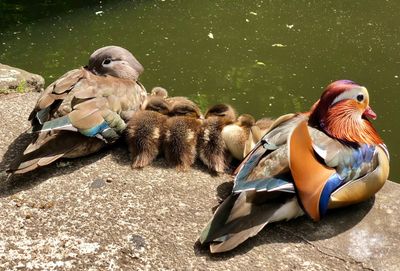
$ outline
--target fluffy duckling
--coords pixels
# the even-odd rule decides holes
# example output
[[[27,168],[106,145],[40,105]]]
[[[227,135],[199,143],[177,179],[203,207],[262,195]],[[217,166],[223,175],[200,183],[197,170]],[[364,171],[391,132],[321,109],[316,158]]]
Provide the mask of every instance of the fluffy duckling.
[[[142,107],[143,110],[136,112],[129,121],[127,127],[127,140],[132,160],[132,168],[142,168],[148,165],[158,156],[159,152],[165,132],[165,125],[169,111],[169,106],[165,99],[167,96],[167,92],[164,88],[153,88],[151,95],[147,98]]]
[[[170,107],[170,111],[169,115],[172,116],[183,116],[197,118],[203,118],[199,107],[192,101],[185,97],[179,96],[175,96],[177,97],[171,97],[166,99],[166,101]]]
[[[201,113],[200,110],[196,104],[184,97],[176,97],[167,99],[167,101],[171,107],[170,115],[171,117],[166,120],[166,132],[163,147],[165,157],[168,163],[175,166],[179,170],[187,170],[194,162],[196,158],[196,148],[198,135],[201,129],[202,125]]]
[[[274,120],[270,118],[263,118],[256,121],[255,126],[257,126],[260,130],[260,136],[257,141],[259,141],[264,134],[268,131],[272,124],[273,124]]]
[[[169,113],[170,108],[168,103],[166,101],[167,96],[168,98],[168,94],[167,90],[161,87],[154,87],[151,92],[151,95],[147,96],[146,100],[142,103],[141,108],[143,110],[149,110],[158,112],[165,115],[168,115]]]
[[[255,120],[250,114],[244,114],[239,116],[239,117],[235,123],[225,126],[222,130],[222,137],[228,150],[233,157],[238,160],[242,160],[252,148],[252,145],[256,143],[260,137],[260,132],[257,126],[255,126]]]
[[[154,87],[151,92],[151,96],[157,96],[162,98],[165,99],[168,97],[168,93],[166,89],[162,87]]]
[[[227,167],[229,158],[227,154],[226,146],[222,135],[222,131],[225,126],[232,124],[236,121],[236,112],[230,105],[224,104],[217,104],[208,109],[205,115],[205,120],[200,134],[198,140],[198,155],[200,159],[209,169],[211,171],[215,173],[221,173],[225,171]]]

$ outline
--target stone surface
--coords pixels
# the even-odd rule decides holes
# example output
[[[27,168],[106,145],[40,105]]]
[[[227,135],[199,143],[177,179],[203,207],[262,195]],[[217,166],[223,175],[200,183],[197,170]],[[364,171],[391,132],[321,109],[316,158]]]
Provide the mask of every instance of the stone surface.
[[[43,90],[44,86],[44,80],[42,76],[36,74],[30,73],[24,70],[13,67],[0,63],[0,94],[4,93],[15,92],[19,92],[21,93],[31,91],[37,91],[39,92]]]
[[[23,177],[6,180],[3,173],[0,191],[0,270],[309,270],[400,270],[400,221],[400,185],[388,182],[375,198],[359,205],[330,212],[321,222],[315,223],[305,217],[286,222],[269,225],[258,235],[231,252],[220,255],[210,255],[206,250],[195,245],[198,234],[211,216],[212,210],[218,203],[217,199],[230,190],[230,175],[210,176],[200,165],[183,174],[165,166],[161,159],[143,170],[131,170],[126,147],[122,144],[93,156],[60,162]],[[38,93],[10,94],[0,97],[1,130],[0,155],[2,159],[0,169],[4,169],[30,137],[23,132],[30,126],[26,119],[37,98]]]

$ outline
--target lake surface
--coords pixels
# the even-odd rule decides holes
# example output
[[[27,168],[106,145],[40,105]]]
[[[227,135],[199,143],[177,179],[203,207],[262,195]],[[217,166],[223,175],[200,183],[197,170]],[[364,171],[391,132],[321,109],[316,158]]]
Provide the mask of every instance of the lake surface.
[[[396,134],[400,134],[400,103],[399,96],[400,74],[400,29],[399,25],[400,1],[377,1],[373,0],[345,1],[210,1],[166,1],[131,1],[97,2],[85,7],[70,6],[65,13],[58,11],[43,13],[46,18],[38,19],[31,12],[2,24],[0,31],[0,62],[12,65],[43,75],[48,84],[68,70],[85,65],[91,52],[102,46],[113,44],[125,47],[131,51],[146,68],[141,80],[148,90],[157,85],[167,88],[171,95],[186,95],[198,102],[203,108],[216,103],[224,102],[232,104],[240,113],[251,113],[257,118],[266,116],[275,117],[289,112],[306,111],[319,97],[324,87],[335,79],[351,79],[367,87],[370,93],[371,106],[378,115],[374,124],[388,146],[391,154],[391,180],[400,181],[399,145]]]

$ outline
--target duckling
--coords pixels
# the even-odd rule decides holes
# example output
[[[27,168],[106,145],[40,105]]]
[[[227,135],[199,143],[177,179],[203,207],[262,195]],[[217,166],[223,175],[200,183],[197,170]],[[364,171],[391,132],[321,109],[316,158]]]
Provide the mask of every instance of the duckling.
[[[228,150],[233,157],[238,160],[242,160],[252,148],[252,144],[260,137],[260,132],[258,127],[254,125],[256,120],[249,114],[244,114],[239,116],[239,117],[235,123],[225,126],[222,130],[222,137],[225,143]]]
[[[266,133],[267,133],[274,122],[274,120],[270,118],[264,117],[266,118],[259,119],[251,128],[249,137],[245,145],[244,156],[245,156],[250,152]]]
[[[230,105],[224,104],[217,104],[208,109],[205,115],[205,120],[200,134],[198,140],[198,155],[200,159],[209,169],[212,173],[221,173],[225,171],[229,162],[226,146],[223,138],[222,137],[222,131],[224,127],[235,122],[236,120],[236,112]]]
[[[170,115],[171,117],[166,120],[166,132],[163,147],[165,157],[168,163],[175,166],[179,170],[187,170],[194,162],[196,158],[196,152],[197,140],[202,124],[201,114],[200,110],[196,104],[184,97],[174,97],[168,99],[171,107]]]
[[[254,147],[257,142],[261,140],[261,139],[270,128],[274,122],[274,120],[270,118],[265,117],[265,118],[260,119],[251,127],[250,132],[249,140],[247,142],[248,151],[245,151],[245,155]]]
[[[148,165],[158,156],[165,133],[165,125],[169,111],[169,106],[165,99],[167,97],[167,93],[165,89],[154,91],[157,88],[153,88],[151,95],[146,100],[144,106],[142,106],[142,110],[135,113],[128,123],[127,128],[127,140],[132,160],[132,168],[142,168]]]
[[[170,116],[183,116],[197,118],[203,119],[203,115],[202,115],[199,107],[192,101],[185,97],[179,96],[175,96],[177,97],[171,97],[166,99],[166,102],[169,104],[170,108]]]
[[[257,126],[260,130],[260,138],[256,141],[259,141],[264,134],[268,131],[272,124],[273,124],[274,120],[270,118],[263,118],[256,121],[255,126]]]
[[[162,87],[154,87],[151,91],[151,96],[157,96],[162,98],[165,99],[168,97],[168,93],[166,89]]]
[[[142,103],[141,108],[143,110],[149,110],[158,112],[162,114],[167,115],[169,114],[170,107],[168,103],[167,103],[165,99],[169,96],[167,90],[161,87],[154,87],[151,92],[151,96],[147,96],[146,100]]]

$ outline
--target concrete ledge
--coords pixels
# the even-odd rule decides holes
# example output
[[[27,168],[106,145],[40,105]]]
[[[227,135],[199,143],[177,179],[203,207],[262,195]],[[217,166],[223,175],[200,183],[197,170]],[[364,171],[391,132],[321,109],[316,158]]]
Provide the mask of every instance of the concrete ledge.
[[[199,167],[184,173],[165,167],[162,160],[143,170],[131,171],[127,151],[123,145],[90,157],[61,162],[27,176],[9,181],[2,180],[0,190],[0,270],[149,270],[166,269],[191,270],[400,270],[400,209],[400,185],[390,182],[370,201],[351,207],[330,212],[321,222],[315,223],[304,217],[285,223],[269,225],[257,236],[248,241],[233,252],[215,256],[194,245],[199,233],[210,217],[219,197],[230,191],[229,175],[213,177]],[[30,137],[22,133],[30,126],[26,119],[37,98],[37,93],[0,96],[1,127],[0,156],[2,160],[1,171]]]
[[[24,70],[6,65],[0,63],[0,94],[5,94],[9,93],[16,92],[22,93],[30,91],[37,91],[39,92],[43,90],[44,86],[44,80],[42,76],[28,72]]]

